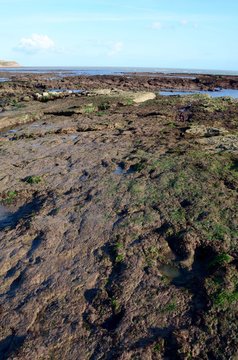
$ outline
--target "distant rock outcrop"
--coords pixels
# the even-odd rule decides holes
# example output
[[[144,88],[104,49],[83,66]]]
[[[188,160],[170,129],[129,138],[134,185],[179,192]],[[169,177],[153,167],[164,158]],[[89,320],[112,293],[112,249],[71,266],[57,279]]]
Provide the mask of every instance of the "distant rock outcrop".
[[[20,66],[17,62],[13,61],[0,60],[0,67],[18,67]]]

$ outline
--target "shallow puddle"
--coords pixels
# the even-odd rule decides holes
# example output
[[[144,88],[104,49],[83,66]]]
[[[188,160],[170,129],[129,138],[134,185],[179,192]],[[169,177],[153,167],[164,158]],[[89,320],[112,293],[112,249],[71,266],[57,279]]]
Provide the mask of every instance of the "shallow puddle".
[[[130,169],[125,169],[125,165],[121,165],[119,163],[117,167],[113,172],[113,174],[120,175],[129,175],[135,173],[137,171],[135,165],[132,165],[128,168]]]
[[[83,175],[81,175],[79,179],[81,180],[79,181],[87,181],[89,177],[89,174],[86,170],[85,172],[84,170]]]
[[[0,229],[6,227],[6,226],[10,226],[12,224],[12,220],[13,220],[12,214],[5,206],[0,204]]]
[[[8,227],[15,227],[20,220],[22,219],[26,219],[30,217],[31,217],[32,213],[35,214],[38,212],[41,207],[43,203],[43,200],[39,198],[36,198],[31,201],[27,203],[25,203],[19,207],[13,206],[12,204],[9,206],[11,210],[3,204],[0,204],[0,230],[3,230]]]
[[[172,280],[173,280],[181,276],[182,274],[182,272],[176,267],[172,265],[164,264],[159,267],[159,271],[160,271],[162,275]]]
[[[75,140],[78,138],[78,135],[70,135],[70,139],[74,141]]]
[[[59,77],[47,77],[49,78],[44,78],[44,80],[49,80],[50,81],[55,80],[59,80]]]
[[[75,89],[71,90],[65,90],[69,93],[75,93],[75,94],[84,92],[84,90],[82,89]]]
[[[113,174],[120,175],[126,174],[127,172],[124,168],[119,165],[117,167],[113,172]]]
[[[38,143],[34,143],[31,145],[33,149],[34,148],[38,148],[43,144],[39,142]]]
[[[81,89],[51,89],[47,91],[49,94],[52,93],[67,93],[69,94],[76,93],[74,94],[81,93],[85,90]]]
[[[188,79],[195,80],[196,78],[196,77],[189,75],[165,75],[162,77],[169,78],[184,79]]]

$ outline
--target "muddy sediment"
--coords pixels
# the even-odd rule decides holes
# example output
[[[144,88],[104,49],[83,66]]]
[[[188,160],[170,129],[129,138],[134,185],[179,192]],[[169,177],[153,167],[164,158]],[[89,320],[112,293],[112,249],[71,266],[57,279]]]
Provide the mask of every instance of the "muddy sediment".
[[[0,358],[7,359],[172,359],[235,359],[238,354],[237,326],[238,278],[237,242],[238,238],[237,198],[238,172],[238,100],[227,97],[213,98],[205,95],[163,97],[154,92],[161,88],[194,89],[214,90],[218,87],[237,89],[237,77],[195,75],[191,78],[177,78],[147,74],[142,76],[67,77],[55,80],[47,80],[45,75],[25,75],[14,75],[11,81],[0,83],[0,161],[1,165],[0,180]],[[49,89],[84,89],[79,93],[48,94]],[[147,92],[156,94],[150,97]]]

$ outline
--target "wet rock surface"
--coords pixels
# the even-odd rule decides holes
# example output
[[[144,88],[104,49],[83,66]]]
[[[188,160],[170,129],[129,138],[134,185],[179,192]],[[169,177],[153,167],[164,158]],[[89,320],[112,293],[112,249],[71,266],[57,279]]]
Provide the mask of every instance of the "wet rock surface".
[[[238,154],[238,101],[230,98],[212,99],[202,95],[166,98],[159,95],[141,103],[135,103],[131,94],[133,87],[143,92],[153,92],[158,80],[170,86],[180,82],[200,84],[193,79],[153,78],[149,76],[77,78],[65,79],[61,88],[79,87],[88,90],[78,94],[72,93],[53,98],[44,98],[43,91],[59,88],[60,80],[43,80],[43,76],[18,75],[9,83],[0,83],[2,113],[0,117],[0,282],[0,358],[7,359],[209,359],[231,359],[237,356],[238,342],[237,338],[238,264],[237,258],[238,220],[237,216]],[[236,78],[199,76],[199,81],[211,81],[205,86],[220,85],[232,80],[235,88]],[[35,98],[36,88],[44,100]],[[104,93],[110,83],[114,89]],[[128,93],[117,91],[115,84]],[[96,88],[103,90],[95,93]]]

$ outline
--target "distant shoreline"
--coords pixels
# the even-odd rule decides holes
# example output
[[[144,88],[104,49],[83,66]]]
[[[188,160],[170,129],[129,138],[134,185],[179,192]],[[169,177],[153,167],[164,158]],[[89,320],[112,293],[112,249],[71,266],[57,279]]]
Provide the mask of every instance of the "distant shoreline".
[[[12,68],[17,68],[21,67],[21,65],[14,61],[12,61],[0,60],[0,70],[1,68],[5,69]]]
[[[127,75],[131,74],[138,75],[144,74],[145,75],[151,74],[176,75],[213,75],[238,76],[238,71],[223,70],[201,69],[192,69],[170,68],[157,68],[135,67],[91,67],[81,66],[77,67],[49,66],[42,67],[42,66],[29,67],[25,67],[18,64],[14,66],[13,62],[8,62],[8,66],[2,66],[0,60],[0,72],[8,72],[41,74],[48,73],[56,73],[64,75],[66,74],[70,76],[84,75]]]

